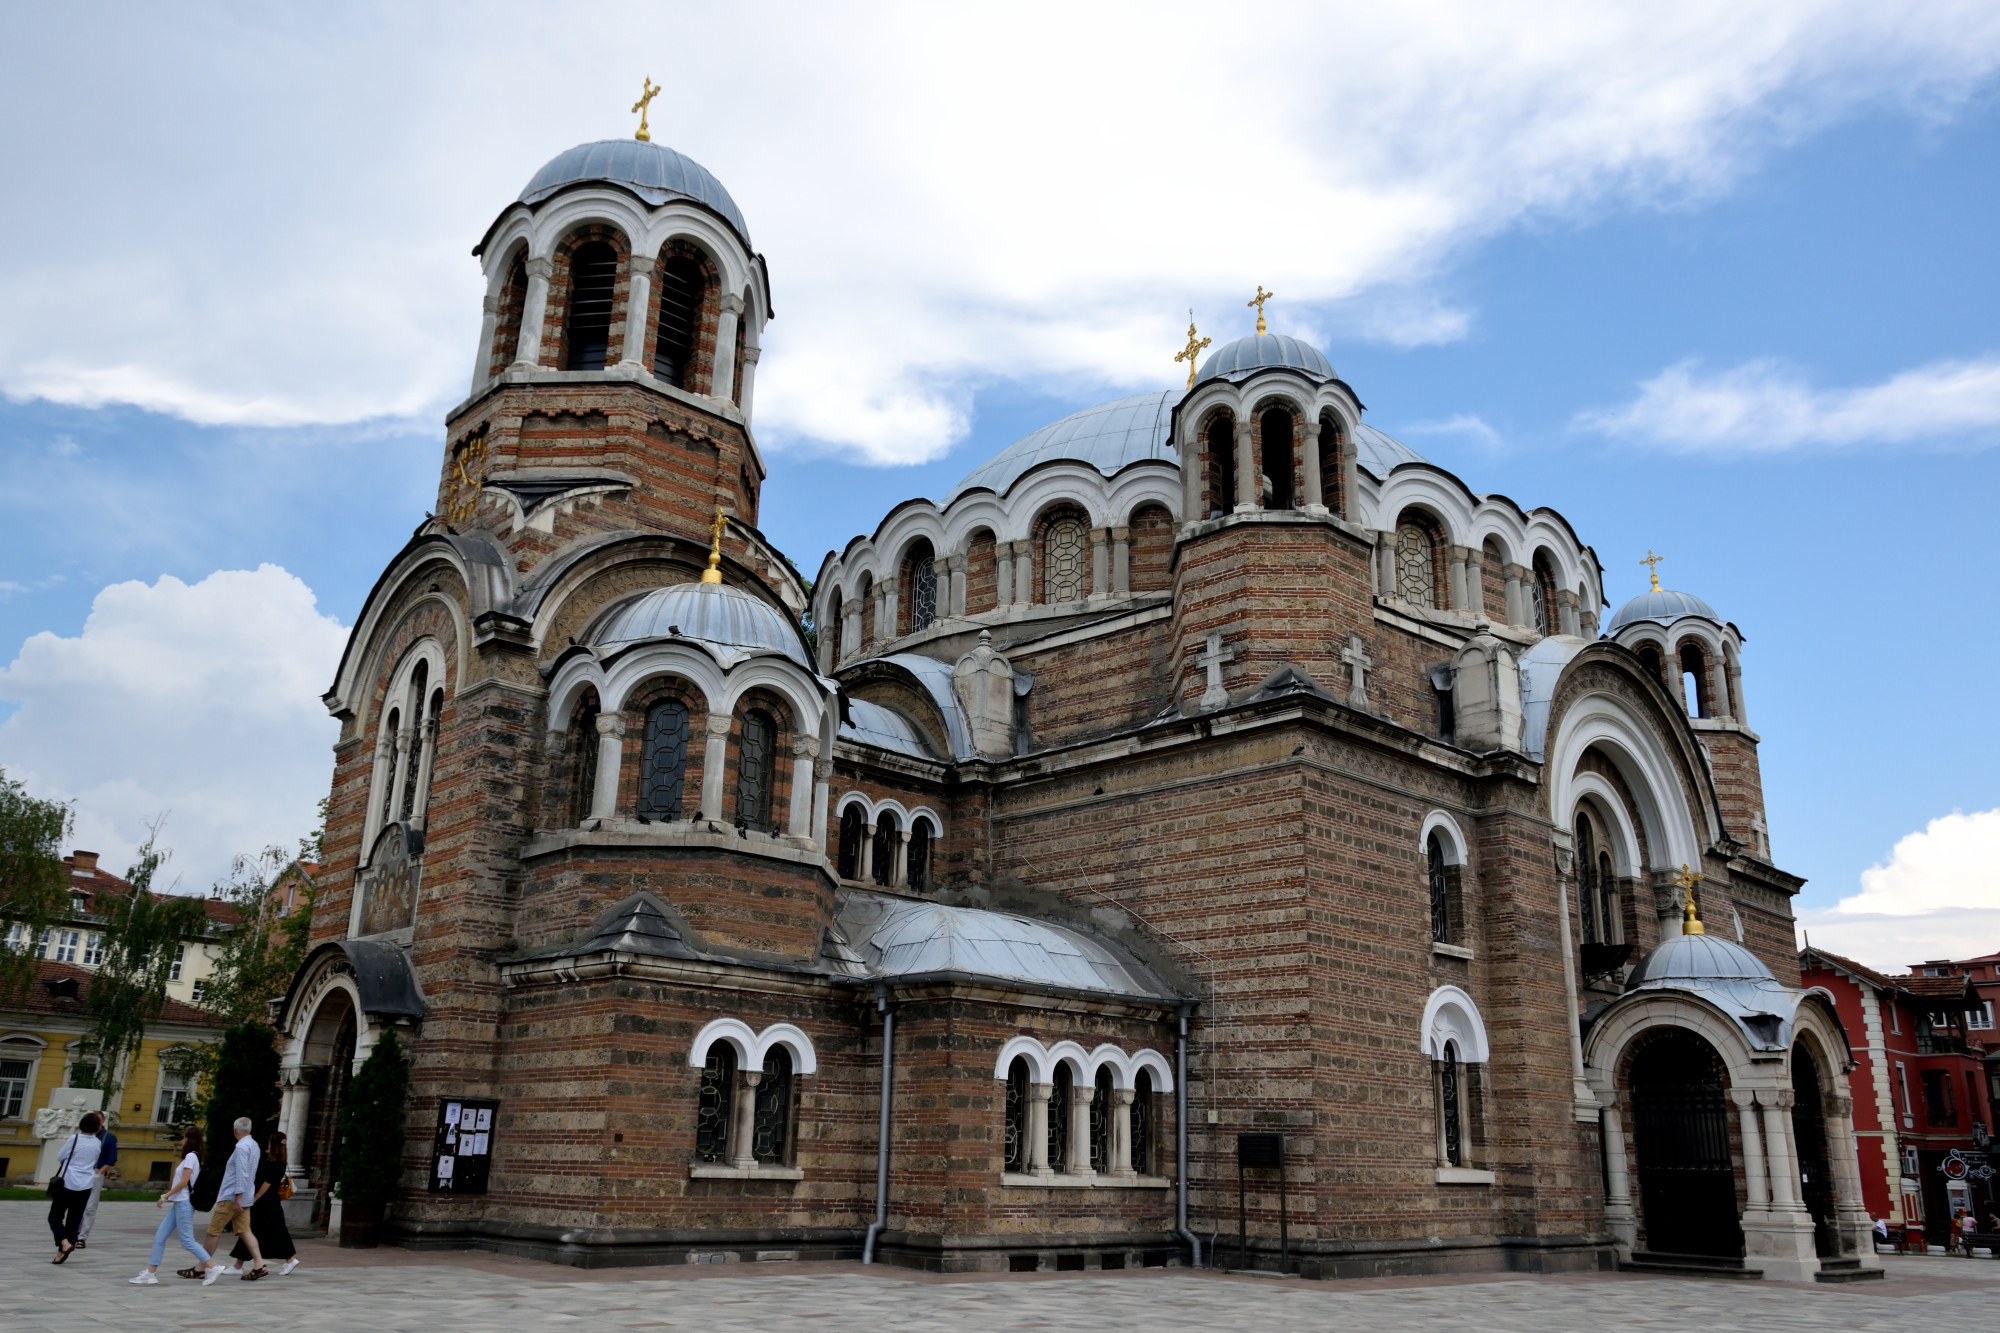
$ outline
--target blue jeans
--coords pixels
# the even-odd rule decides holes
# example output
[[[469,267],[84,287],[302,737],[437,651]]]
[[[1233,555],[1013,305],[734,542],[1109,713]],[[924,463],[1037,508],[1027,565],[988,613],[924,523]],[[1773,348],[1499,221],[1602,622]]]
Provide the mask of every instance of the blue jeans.
[[[183,1199],[165,1204],[167,1216],[163,1218],[156,1232],[150,1263],[155,1268],[162,1262],[167,1238],[170,1232],[177,1231],[181,1246],[196,1257],[198,1263],[207,1264],[211,1256],[194,1238],[192,1221],[193,1213],[190,1201]]]

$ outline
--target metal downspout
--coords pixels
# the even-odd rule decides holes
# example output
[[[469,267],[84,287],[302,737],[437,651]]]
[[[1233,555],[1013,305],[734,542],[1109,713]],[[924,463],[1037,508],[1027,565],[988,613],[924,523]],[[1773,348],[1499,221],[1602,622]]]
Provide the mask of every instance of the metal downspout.
[[[878,984],[875,990],[878,1008],[883,1016],[883,1044],[878,1137],[878,1157],[875,1219],[867,1231],[862,1259],[863,1265],[872,1264],[877,1237],[886,1227],[890,1142],[894,1012],[888,1005],[888,987]]]
[[[1187,1031],[1189,1005],[1181,1004],[1179,1011],[1179,1027],[1176,1052],[1177,1132],[1177,1232],[1190,1245],[1192,1267],[1202,1267],[1201,1242],[1188,1226]]]

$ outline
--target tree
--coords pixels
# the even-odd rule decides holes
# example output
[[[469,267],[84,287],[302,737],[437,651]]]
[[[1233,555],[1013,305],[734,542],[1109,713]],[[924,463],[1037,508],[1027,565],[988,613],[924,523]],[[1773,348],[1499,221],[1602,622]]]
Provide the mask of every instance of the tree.
[[[394,1198],[400,1186],[410,1071],[394,1030],[385,1032],[347,1089],[339,1117],[340,1149],[337,1181],[344,1209],[355,1209],[364,1220],[379,1219],[381,1208]]]
[[[105,920],[103,958],[85,990],[85,1010],[93,1025],[84,1040],[96,1063],[92,1074],[75,1078],[79,1085],[103,1088],[106,1106],[115,1112],[126,1069],[148,1031],[164,1012],[176,945],[206,930],[206,913],[200,899],[153,893],[150,887],[169,854],[157,847],[158,824],[154,825],[126,877],[133,887],[130,894],[98,894],[94,903]]]
[[[33,983],[37,973],[33,945],[67,911],[69,878],[61,859],[61,847],[70,830],[72,813],[68,804],[30,797],[22,783],[8,779],[0,768],[0,933],[19,942],[13,948],[0,947],[0,1000],[13,999]]]
[[[235,905],[240,920],[221,942],[213,973],[208,978],[202,1007],[232,1023],[249,1023],[268,1015],[268,1001],[284,994],[306,951],[312,908],[311,881],[297,860],[288,860],[285,850],[273,845],[255,856],[236,856],[229,878],[217,884],[214,895]],[[275,892],[294,871],[302,878],[306,891],[296,910],[285,916],[278,915],[279,895]]]
[[[281,1099],[278,1082],[280,1061],[272,1028],[252,1022],[225,1029],[203,1083],[202,1117],[206,1124],[207,1158],[192,1198],[198,1211],[212,1207],[228,1157],[234,1148],[233,1121],[246,1116],[253,1121],[253,1133],[262,1143],[275,1126]]]

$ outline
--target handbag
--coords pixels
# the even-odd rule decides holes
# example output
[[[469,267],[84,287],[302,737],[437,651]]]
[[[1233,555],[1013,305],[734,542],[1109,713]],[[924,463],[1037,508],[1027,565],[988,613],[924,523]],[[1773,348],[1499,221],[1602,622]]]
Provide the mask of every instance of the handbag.
[[[46,1188],[46,1196],[52,1199],[58,1198],[67,1187],[64,1183],[67,1167],[73,1158],[78,1136],[73,1134],[68,1155],[64,1158],[57,1171],[48,1182]]]
[[[288,1175],[281,1177],[276,1191],[281,1202],[290,1200],[295,1192],[291,1179]]]

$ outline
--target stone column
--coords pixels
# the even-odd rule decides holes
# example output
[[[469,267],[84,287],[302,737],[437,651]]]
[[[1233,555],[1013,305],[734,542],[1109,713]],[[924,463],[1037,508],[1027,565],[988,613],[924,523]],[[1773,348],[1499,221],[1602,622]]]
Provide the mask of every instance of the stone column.
[[[529,258],[525,265],[528,276],[528,285],[522,313],[516,356],[511,368],[525,370],[539,366],[550,276],[554,273],[552,261],[544,257]]]
[[[598,738],[599,753],[590,813],[591,820],[603,820],[615,817],[621,778],[623,743],[626,728],[623,714],[614,711],[598,713],[594,723]]]
[[[946,594],[943,614],[955,618],[965,616],[966,586],[966,556],[962,553],[940,557],[933,563],[940,589]]]
[[[862,649],[863,606],[856,600],[843,606],[843,624],[840,643],[841,650],[840,660],[844,661],[857,655]]]
[[[1115,526],[1111,528],[1112,543],[1112,595],[1119,599],[1130,598],[1130,528],[1126,526]]]
[[[1351,438],[1342,438],[1343,470],[1342,517],[1352,522],[1361,522],[1361,516],[1357,446]]]
[[[813,763],[819,751],[819,738],[813,735],[796,735],[794,739],[790,802],[786,832],[789,837],[810,842],[813,835]]]
[[[1768,1168],[1755,1105],[1755,1093],[1745,1089],[1730,1089],[1728,1096],[1738,1109],[1740,1134],[1744,1153],[1747,1201],[1746,1210],[1752,1213],[1766,1212],[1770,1201]]]
[[[1730,674],[1732,713],[1735,721],[1746,729],[1750,726],[1747,715],[1747,707],[1743,694],[1743,673],[1739,663]]]
[[[1377,543],[1379,594],[1386,598],[1400,598],[1396,567],[1396,531],[1392,528],[1378,532]]]
[[[1583,1121],[1593,1117],[1598,1105],[1596,1096],[1587,1083],[1581,1040],[1575,951],[1570,925],[1570,897],[1575,868],[1572,835],[1562,829],[1553,833],[1559,899],[1558,924],[1558,945],[1562,958],[1566,1022],[1572,1073],[1572,1098],[1577,1118]]]
[[[279,1128],[285,1135],[290,1150],[285,1174],[294,1182],[294,1189],[305,1188],[307,1181],[306,1164],[307,1150],[303,1141],[311,1091],[304,1079],[304,1070],[292,1065],[281,1070],[281,1101]]]
[[[1109,528],[1098,527],[1088,530],[1091,549],[1091,579],[1090,596],[1096,598],[1107,596],[1110,591],[1110,567],[1108,542]]]
[[[1237,502],[1234,507],[1234,513],[1253,512],[1261,507],[1259,479],[1262,474],[1256,456],[1254,433],[1249,423],[1238,423],[1235,429],[1235,449],[1237,473]]]
[[[388,813],[388,822],[397,822],[403,818],[403,793],[408,778],[414,729],[406,722],[396,731],[394,756],[391,768],[391,786],[389,790],[390,799],[385,806]]]
[[[813,761],[813,797],[811,837],[816,846],[826,850],[829,804],[830,780],[833,770],[833,763],[830,756],[820,756]]]
[[[856,882],[865,883],[873,882],[873,854],[877,825],[872,819],[863,824],[863,834],[856,874]]]
[[[1507,562],[1502,569],[1505,581],[1505,600],[1508,625],[1518,627],[1526,623],[1527,610],[1523,596],[1523,574],[1527,572],[1520,566]]]
[[[1471,606],[1468,594],[1469,579],[1467,566],[1468,548],[1454,545],[1449,548],[1450,556],[1450,594],[1452,610],[1469,610]]]
[[[735,339],[738,322],[744,309],[743,297],[734,293],[724,293],[719,302],[720,310],[716,332],[710,395],[725,400],[731,398],[733,386],[735,358]]]
[[[1852,1128],[1852,1098],[1836,1097],[1828,1122],[1828,1153],[1837,1188],[1837,1216],[1843,1255],[1851,1253],[1860,1259],[1864,1268],[1878,1267],[1880,1262],[1874,1251],[1871,1221],[1866,1210],[1858,1166],[1856,1141]]]
[[[743,418],[746,424],[751,418],[755,373],[761,354],[758,346],[747,344],[743,350],[743,363],[738,404]]]
[[[1315,418],[1304,422],[1304,454],[1303,458],[1304,494],[1298,507],[1308,513],[1326,513],[1327,509],[1324,500],[1320,455],[1321,422]]]
[[[726,778],[726,754],[731,722],[731,714],[712,712],[706,715],[706,739],[701,799],[701,818],[716,822],[721,819]]]
[[[620,367],[634,370],[647,369],[644,363],[644,346],[650,320],[650,280],[655,264],[654,258],[634,254],[630,257],[628,291],[625,308],[624,343]]]
[[[1630,1191],[1630,1175],[1620,1116],[1615,1092],[1603,1093],[1601,1122],[1607,1169],[1608,1183],[1605,1212],[1607,1228],[1612,1232],[1616,1245],[1626,1258],[1636,1245],[1636,1227]]]
[[[1791,1153],[1788,1121],[1791,1093],[1759,1093],[1763,1117],[1771,1186],[1771,1203],[1773,1211],[1793,1212],[1802,1210]],[[1781,1101],[1783,1105],[1772,1104]]]
[[[1054,1174],[1048,1160],[1048,1106],[1054,1085],[1046,1083],[1030,1083],[1026,1126],[1029,1153],[1028,1172],[1033,1175],[1046,1177]]]
[[[1016,602],[1023,605],[1032,604],[1034,600],[1033,540],[1019,540],[1014,543],[1015,557],[1015,584]]]
[[[996,586],[996,610],[1003,611],[1013,604],[1013,560],[1011,554],[1011,542],[996,539],[994,547]]]
[[[1465,571],[1467,608],[1475,619],[1486,619],[1483,574],[1484,552],[1480,547],[1467,548]]]
[[[1557,595],[1561,614],[1560,625],[1561,633],[1574,637],[1581,634],[1578,598],[1574,592],[1567,590],[1560,590]]]
[[[881,596],[881,602],[876,622],[879,640],[886,642],[900,637],[901,631],[899,620],[899,579],[892,577],[883,580],[878,586]]]
[[[1112,1093],[1109,1160],[1107,1164],[1108,1174],[1117,1177],[1130,1178],[1136,1173],[1132,1158],[1131,1109],[1135,1099],[1135,1089],[1113,1088]]]
[[[476,395],[489,380],[494,341],[496,335],[499,300],[498,295],[489,295],[483,298],[481,327],[477,347],[475,364],[472,375],[470,392]]]
[[[899,828],[896,835],[897,841],[890,883],[892,887],[902,888],[907,886],[908,850],[911,834],[910,828]]]
[[[427,707],[418,742],[419,751],[414,799],[411,820],[417,828],[427,827],[428,798],[435,758],[439,720],[430,718]]]
[[[732,1094],[731,1121],[729,1133],[729,1166],[739,1169],[754,1169],[757,1165],[754,1153],[754,1111],[755,1091],[761,1080],[761,1070],[738,1069]]]
[[[1711,705],[1711,716],[1717,719],[1728,719],[1731,715],[1729,693],[1726,682],[1725,663],[1720,653],[1705,652],[1705,673],[1707,677],[1707,688]]]
[[[1181,443],[1179,450],[1183,488],[1183,528],[1205,519],[1206,512],[1201,505],[1201,441],[1197,434],[1190,433]]]
[[[1090,1163],[1090,1109],[1094,1099],[1095,1085],[1078,1081],[1072,1084],[1070,1097],[1068,1147],[1068,1174],[1085,1178],[1094,1178],[1097,1173]]]

